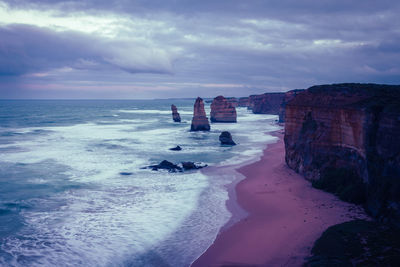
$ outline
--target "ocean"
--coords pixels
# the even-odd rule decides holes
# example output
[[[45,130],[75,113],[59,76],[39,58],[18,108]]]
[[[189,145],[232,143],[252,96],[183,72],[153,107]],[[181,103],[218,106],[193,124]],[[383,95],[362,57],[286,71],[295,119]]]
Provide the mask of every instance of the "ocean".
[[[257,160],[268,143],[274,142],[276,138],[267,134],[280,128],[276,125],[277,116],[253,114],[245,108],[237,108],[238,123],[212,123],[210,132],[190,132],[194,100],[0,100],[0,266],[188,266],[210,246],[221,228],[231,217],[224,203],[228,198],[227,185],[242,178],[234,170],[234,166]],[[157,164],[165,159],[175,163],[186,161],[200,162],[213,166],[232,166],[232,171],[217,175],[206,175],[200,170],[172,173],[142,168],[147,166]],[[232,147],[219,145],[218,135],[225,130],[230,131],[237,145]],[[181,123],[172,122],[170,104],[176,104],[182,119]],[[168,150],[178,145],[182,147],[182,151]],[[209,114],[209,104],[206,103],[206,113]],[[131,175],[122,175],[123,171]]]

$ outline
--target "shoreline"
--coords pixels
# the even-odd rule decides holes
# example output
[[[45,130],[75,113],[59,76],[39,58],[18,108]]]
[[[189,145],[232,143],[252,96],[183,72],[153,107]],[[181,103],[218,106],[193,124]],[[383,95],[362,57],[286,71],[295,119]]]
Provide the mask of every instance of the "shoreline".
[[[245,178],[226,185],[229,197],[225,205],[232,215],[229,221],[221,227],[217,236],[213,243],[191,266],[221,266],[225,265],[236,266],[301,266],[305,257],[309,256],[311,248],[316,240],[330,226],[358,218],[364,219],[368,217],[360,206],[344,202],[331,194],[311,187],[311,183],[287,167],[284,160],[284,153],[283,134],[279,130],[271,134],[279,138],[276,143],[267,144],[260,159],[249,164],[240,164],[233,169]],[[223,168],[217,168],[211,172],[222,172]]]

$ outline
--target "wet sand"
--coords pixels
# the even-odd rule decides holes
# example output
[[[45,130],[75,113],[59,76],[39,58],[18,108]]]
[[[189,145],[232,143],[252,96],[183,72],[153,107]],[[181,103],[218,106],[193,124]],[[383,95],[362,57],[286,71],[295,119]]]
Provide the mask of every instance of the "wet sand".
[[[267,146],[261,160],[246,166],[240,167],[237,171],[247,177],[232,188],[235,192],[230,192],[230,199],[225,203],[235,218],[235,209],[231,208],[238,204],[249,214],[235,224],[223,227],[213,244],[191,265],[195,267],[214,266],[301,266],[305,257],[309,256],[312,245],[329,226],[351,220],[355,218],[367,218],[361,207],[341,201],[331,194],[312,188],[310,182],[286,166],[284,158],[284,149],[283,136],[278,132],[279,142]]]

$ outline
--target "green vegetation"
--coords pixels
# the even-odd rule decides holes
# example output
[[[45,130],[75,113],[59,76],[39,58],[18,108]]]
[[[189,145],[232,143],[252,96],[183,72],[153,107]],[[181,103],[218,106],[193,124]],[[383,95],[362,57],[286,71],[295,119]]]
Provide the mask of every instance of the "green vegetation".
[[[400,266],[400,230],[380,225],[375,222],[360,220],[355,220],[333,226],[327,229],[315,243],[312,252],[312,256],[306,260],[305,266],[311,267],[318,266],[328,267],[329,266]]]

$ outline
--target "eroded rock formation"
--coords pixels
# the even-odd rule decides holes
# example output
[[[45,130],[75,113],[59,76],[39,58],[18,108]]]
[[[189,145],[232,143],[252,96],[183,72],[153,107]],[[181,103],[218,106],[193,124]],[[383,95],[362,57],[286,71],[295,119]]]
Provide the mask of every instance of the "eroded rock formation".
[[[250,101],[249,106],[255,114],[274,114],[278,115],[280,107],[284,99],[285,95],[285,93],[267,93],[260,95],[256,95],[250,96]]]
[[[215,98],[211,104],[211,108],[210,117],[211,122],[237,122],[237,116],[235,107],[225,98],[223,96],[219,96]]]
[[[296,89],[289,91],[285,93],[285,96],[283,100],[279,109],[279,122],[281,123],[285,122],[285,116],[286,104],[291,100],[299,93],[305,90],[303,89]]]
[[[338,84],[312,87],[300,93],[286,104],[285,140],[286,160],[289,167],[300,173],[313,182],[314,186],[334,193],[344,200],[366,204],[366,208],[372,215],[392,220],[400,224],[400,86],[396,86],[369,84]]]
[[[226,131],[224,131],[220,134],[219,138],[219,142],[220,141],[222,145],[236,145],[236,144],[233,140],[231,135],[230,132]]]
[[[240,98],[239,98],[238,102],[238,106],[241,107],[249,107],[249,97],[242,97]]]
[[[172,104],[171,107],[172,115],[174,122],[181,122],[181,118],[179,112],[178,114],[177,108],[176,106]]]
[[[238,105],[238,99],[235,97],[227,97],[226,99],[233,107],[237,107]]]
[[[175,146],[177,147],[171,148],[168,150],[175,151],[181,151],[182,149],[179,145]]]
[[[194,110],[191,127],[191,131],[209,131],[210,129],[210,125],[207,117],[205,112],[204,105],[202,98],[198,97],[195,102],[194,106]]]

